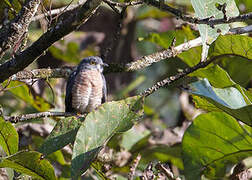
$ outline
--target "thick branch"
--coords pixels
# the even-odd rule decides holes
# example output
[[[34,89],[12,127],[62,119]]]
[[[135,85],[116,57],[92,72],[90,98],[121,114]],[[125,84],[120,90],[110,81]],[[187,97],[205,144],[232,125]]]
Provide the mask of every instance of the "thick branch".
[[[216,19],[212,18],[208,18],[202,19],[183,14],[181,11],[166,4],[162,3],[159,2],[161,1],[151,0],[142,0],[147,4],[149,4],[160,9],[168,12],[183,20],[184,21],[196,24],[206,24],[212,26],[219,24],[222,24],[236,22],[240,22],[245,21],[249,19],[252,19],[252,13],[249,13],[241,15],[234,17]]]
[[[30,119],[40,118],[47,117],[63,117],[61,116],[67,117],[76,115],[75,113],[61,112],[39,112],[41,113],[36,113],[20,115],[12,116],[4,116],[4,119],[7,121],[9,121],[13,123],[21,122],[26,121]]]
[[[0,83],[7,79],[8,78],[12,75],[22,70],[30,64],[37,58],[55,42],[57,41],[77,28],[83,23],[87,21],[87,20],[96,10],[100,4],[102,0],[87,0],[85,4],[84,4],[79,8],[78,8],[69,15],[67,17],[69,18],[63,19],[59,19],[57,23],[54,27],[50,29],[44,34],[35,42],[29,47],[21,53],[9,61],[5,63],[0,66]],[[61,15],[63,16],[66,14],[64,13]]]
[[[3,27],[0,31],[0,58],[5,52],[5,51],[12,47],[17,43],[18,43],[26,31],[28,31],[28,27],[30,23],[32,18],[35,14],[37,11],[38,7],[40,3],[40,0],[29,0],[23,7],[17,17],[9,24]]]

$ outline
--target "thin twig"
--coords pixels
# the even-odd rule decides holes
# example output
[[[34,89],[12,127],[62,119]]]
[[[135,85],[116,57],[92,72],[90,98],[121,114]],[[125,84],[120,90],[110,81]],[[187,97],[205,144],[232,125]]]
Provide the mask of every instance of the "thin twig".
[[[201,62],[194,66],[189,68],[184,69],[183,71],[176,74],[177,75],[171,76],[166,78],[161,81],[158,82],[151,87],[147,89],[142,93],[141,92],[141,96],[145,96],[146,97],[150,95],[155,92],[162,87],[168,86],[169,85],[184,77],[189,74],[199,69],[203,68],[207,66],[211,63],[218,58],[225,56],[223,55],[219,55],[221,56],[216,56],[211,59],[204,62]]]
[[[177,177],[176,179],[173,174],[173,173],[169,167],[165,167],[165,165],[159,162],[155,167],[163,173],[164,173],[166,177],[170,180],[181,180],[181,178]]]
[[[133,6],[143,4],[143,1],[134,1],[122,3],[118,2],[116,2],[109,0],[102,0],[105,2],[114,6],[122,7]]]
[[[228,34],[241,34],[248,33],[252,32],[252,25],[248,25],[250,26],[240,27],[239,27],[231,29],[230,30]]]
[[[139,153],[135,159],[134,159],[133,163],[130,167],[130,171],[128,175],[128,179],[131,180],[135,179],[134,178],[135,172],[141,158],[141,156]]]
[[[9,116],[4,116],[4,119],[7,121],[9,121],[13,123],[21,122],[26,121],[31,119],[47,117],[63,117],[61,116],[66,117],[73,116],[77,115],[75,113],[63,112],[38,112],[40,113],[25,114],[21,115]]]
[[[81,5],[79,4],[75,4],[71,5],[68,5],[61,8],[50,10],[50,14],[49,12],[46,12],[42,14],[37,15],[32,18],[32,21],[36,21],[43,18],[50,16],[59,15],[63,13],[64,12],[72,10],[78,7],[79,6]]]

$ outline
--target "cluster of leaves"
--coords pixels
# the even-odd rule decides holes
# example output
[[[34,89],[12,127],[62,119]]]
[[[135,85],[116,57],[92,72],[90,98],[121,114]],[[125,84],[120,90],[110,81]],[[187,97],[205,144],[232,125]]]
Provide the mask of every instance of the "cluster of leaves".
[[[162,48],[167,49],[175,37],[177,45],[196,38],[200,35],[203,40],[203,47],[196,47],[180,54],[176,58],[172,58],[165,62],[157,63],[149,69],[136,73],[136,80],[113,96],[124,100],[108,102],[84,117],[73,117],[49,120],[54,127],[46,139],[36,135],[31,136],[31,143],[25,148],[21,146],[22,142],[16,129],[24,125],[20,123],[15,127],[9,122],[5,122],[3,117],[0,117],[0,145],[2,149],[0,163],[0,168],[5,168],[9,178],[31,176],[36,179],[56,179],[56,173],[59,179],[71,178],[76,179],[91,167],[97,178],[107,179],[108,170],[105,170],[106,165],[110,165],[109,171],[118,174],[117,179],[125,179],[126,174],[130,172],[130,165],[132,161],[139,153],[142,157],[137,168],[142,173],[150,162],[158,162],[169,163],[179,169],[180,175],[188,179],[201,179],[202,177],[210,179],[219,179],[230,176],[230,168],[252,155],[252,104],[252,92],[248,89],[252,76],[252,39],[245,35],[219,35],[229,32],[229,24],[212,27],[205,25],[199,25],[199,33],[193,30],[188,26],[183,26],[179,29],[163,32],[158,32],[145,34],[147,28],[143,26],[142,21],[151,18],[161,18],[168,17],[168,14],[150,6],[139,7],[136,17],[138,21],[137,29],[139,42],[137,44],[139,51],[143,54],[149,54]],[[187,90],[191,95],[195,106],[205,112],[197,116],[183,134],[183,139],[169,144],[167,142],[151,143],[150,141],[155,135],[152,128],[139,131],[132,127],[145,114],[143,122],[147,122],[151,120],[150,124],[163,130],[167,128],[167,124],[159,120],[179,119],[174,114],[179,111],[176,94],[177,90],[163,89],[144,100],[141,96],[126,97],[130,91],[136,89],[140,91],[152,85],[153,81],[157,80],[157,76],[167,76],[174,69],[184,67],[191,67],[199,63],[203,56],[216,61],[205,68],[199,69],[188,76],[197,77],[197,81],[189,84]],[[50,92],[46,92],[47,99],[30,93],[30,87],[23,83],[11,81],[0,100],[6,114],[13,112],[26,113],[47,111],[53,108]],[[226,12],[229,17],[240,14],[233,0],[215,0],[211,1],[191,0],[196,16],[204,18],[214,15],[218,18],[223,18],[223,13],[215,7],[226,3]],[[83,55],[96,55],[97,53],[92,47],[82,52],[77,43],[61,41],[61,44],[52,46],[48,49],[53,56],[66,62],[77,63]],[[12,4],[7,0],[0,2],[0,14],[3,14],[3,8],[11,7],[18,12],[22,6],[14,0]],[[103,155],[109,156],[104,147],[105,143],[107,148],[113,151],[112,157],[100,157],[99,152],[104,151]],[[71,147],[73,153],[67,153],[62,150],[67,144]],[[245,10],[250,12],[251,2],[243,2],[249,7]],[[59,163],[61,170],[59,176],[55,169]],[[36,119],[32,123],[44,123],[46,122]],[[14,101],[9,102],[10,99],[20,99],[20,102]],[[129,157],[124,157],[123,153],[130,154]],[[10,15],[11,19],[16,13]],[[154,174],[159,174],[155,170]],[[187,6],[191,4],[182,4]]]

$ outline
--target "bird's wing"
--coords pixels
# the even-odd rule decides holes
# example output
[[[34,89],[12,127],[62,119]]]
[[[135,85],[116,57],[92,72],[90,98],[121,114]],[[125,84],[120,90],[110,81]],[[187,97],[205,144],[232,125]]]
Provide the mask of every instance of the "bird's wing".
[[[77,72],[75,71],[73,71],[70,75],[68,79],[66,89],[65,104],[65,112],[74,112],[74,109],[72,107],[72,90],[76,76]]]
[[[103,90],[102,94],[103,93],[102,99],[102,103],[105,103],[107,100],[107,90],[106,81],[104,76],[102,73],[103,85],[102,92]]]

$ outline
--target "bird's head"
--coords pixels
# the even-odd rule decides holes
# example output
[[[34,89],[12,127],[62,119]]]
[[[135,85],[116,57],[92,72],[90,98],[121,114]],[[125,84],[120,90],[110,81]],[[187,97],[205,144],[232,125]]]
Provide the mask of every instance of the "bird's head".
[[[87,57],[83,59],[79,65],[79,70],[81,70],[90,69],[88,70],[96,69],[100,72],[104,72],[103,71],[104,66],[109,66],[105,63],[103,63],[103,61],[100,57],[94,56],[89,56],[91,57]]]

